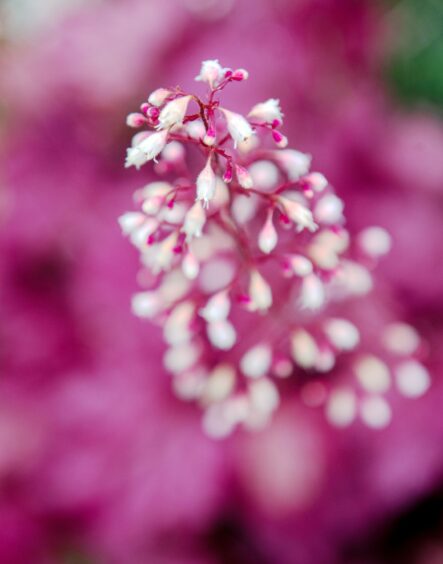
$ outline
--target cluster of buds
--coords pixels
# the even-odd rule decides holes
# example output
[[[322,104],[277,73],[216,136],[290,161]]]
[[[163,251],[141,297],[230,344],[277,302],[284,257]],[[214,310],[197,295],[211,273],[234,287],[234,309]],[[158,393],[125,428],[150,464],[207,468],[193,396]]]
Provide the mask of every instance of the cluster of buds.
[[[372,428],[389,424],[391,409],[385,394],[394,389],[407,396],[419,396],[429,387],[429,375],[419,360],[422,348],[415,330],[404,324],[389,325],[380,334],[380,347],[368,351],[363,328],[359,328],[353,308],[347,307],[370,292],[373,284],[371,271],[379,258],[390,250],[390,235],[380,227],[368,227],[353,240],[344,226],[343,204],[322,173],[310,171],[311,156],[287,147],[288,140],[280,131],[284,118],[277,98],[255,105],[245,117],[220,105],[219,95],[227,85],[248,79],[248,71],[223,68],[216,60],[204,61],[196,80],[207,84],[208,92],[204,99],[176,88],[155,90],[137,112],[127,116],[128,126],[145,129],[135,135],[127,152],[126,165],[138,168],[152,160],[157,179],[134,193],[138,211],[128,212],[119,219],[122,231],[140,252],[142,268],[140,279],[144,289],[133,297],[132,306],[135,315],[161,325],[166,345],[164,366],[172,374],[172,387],[179,398],[198,403],[204,411],[203,428],[212,437],[225,437],[238,426],[250,429],[264,427],[280,403],[279,381],[292,379],[304,403],[323,407],[328,421],[337,426],[349,425],[357,417]],[[352,380],[334,383],[323,377],[343,358]]]

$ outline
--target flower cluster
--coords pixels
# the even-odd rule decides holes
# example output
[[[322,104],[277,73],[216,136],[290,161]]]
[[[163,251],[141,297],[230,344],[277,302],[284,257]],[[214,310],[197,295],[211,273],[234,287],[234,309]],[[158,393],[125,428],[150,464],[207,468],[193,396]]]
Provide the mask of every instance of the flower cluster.
[[[367,350],[364,330],[350,305],[370,292],[373,284],[371,272],[379,257],[390,251],[390,235],[381,227],[368,227],[353,240],[344,226],[343,204],[321,172],[310,172],[311,156],[287,147],[288,140],[280,131],[284,118],[277,98],[256,104],[245,117],[220,105],[219,95],[227,85],[248,79],[247,71],[224,68],[215,60],[204,61],[196,80],[206,83],[209,91],[204,99],[176,88],[155,90],[137,112],[127,116],[128,126],[145,129],[135,135],[127,152],[126,167],[139,167],[152,160],[158,179],[135,192],[135,201],[140,210],[124,214],[119,221],[124,234],[140,252],[142,267],[140,282],[146,288],[132,298],[133,313],[161,325],[167,347],[163,363],[173,377],[173,390],[181,398],[198,402],[204,411],[203,427],[210,436],[226,437],[237,426],[259,428],[267,423],[280,401],[278,380],[291,379],[307,405],[323,406],[329,422],[341,427],[349,424],[357,417],[373,428],[388,425],[392,411],[385,396],[394,387],[405,396],[416,397],[427,391],[430,376],[419,361],[421,342],[413,328],[403,323],[390,324],[381,331],[377,350]],[[324,376],[340,362],[351,379],[329,381]]]

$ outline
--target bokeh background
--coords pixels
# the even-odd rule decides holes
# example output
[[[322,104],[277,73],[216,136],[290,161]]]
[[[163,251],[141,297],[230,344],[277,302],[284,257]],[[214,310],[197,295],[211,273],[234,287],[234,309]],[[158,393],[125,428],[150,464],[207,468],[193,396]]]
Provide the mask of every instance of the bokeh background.
[[[0,563],[5,564],[369,564],[390,563],[439,564],[443,562],[443,352],[440,346],[443,327],[443,2],[435,0],[0,0]],[[264,431],[215,443],[202,435],[198,410],[174,399],[161,359],[163,349],[158,331],[130,315],[130,296],[137,288],[138,257],[121,235],[115,219],[130,206],[132,191],[145,181],[149,172],[124,171],[122,164],[131,133],[124,120],[155,87],[179,84],[191,88],[201,60],[218,57],[223,65],[248,68],[251,79],[226,95],[231,108],[241,111],[268,97],[279,97],[286,115],[284,131],[296,148],[313,154],[316,167],[325,173],[346,203],[349,230],[379,223],[393,234],[393,252],[380,264],[374,302],[365,305],[415,325],[427,341],[426,363],[434,378],[431,390],[417,402],[397,401],[393,423],[384,431],[372,431],[358,424],[344,431],[331,429],[321,413],[303,406],[296,395],[288,395],[273,423]]]

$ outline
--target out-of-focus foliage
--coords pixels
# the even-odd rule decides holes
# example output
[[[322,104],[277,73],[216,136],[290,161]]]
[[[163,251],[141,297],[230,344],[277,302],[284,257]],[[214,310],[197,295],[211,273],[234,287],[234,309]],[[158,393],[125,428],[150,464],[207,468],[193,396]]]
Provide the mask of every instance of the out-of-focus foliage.
[[[389,17],[392,21],[393,43],[392,56],[388,58],[385,70],[388,83],[396,96],[400,101],[409,105],[432,105],[443,109],[443,2],[439,0],[402,0],[394,2],[390,0],[388,4],[390,11]]]

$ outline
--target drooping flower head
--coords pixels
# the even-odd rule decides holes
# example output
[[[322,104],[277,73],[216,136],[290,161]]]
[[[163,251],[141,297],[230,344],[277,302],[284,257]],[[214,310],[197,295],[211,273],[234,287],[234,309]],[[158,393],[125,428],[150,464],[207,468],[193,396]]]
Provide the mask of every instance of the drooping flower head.
[[[203,425],[207,433],[215,437],[227,436],[236,426],[259,428],[267,423],[280,401],[278,380],[293,378],[303,399],[309,405],[323,405],[328,420],[339,427],[349,424],[358,416],[370,427],[382,427],[390,421],[391,411],[385,395],[393,385],[405,396],[418,396],[426,391],[430,378],[419,360],[421,342],[413,329],[405,324],[393,324],[380,331],[379,347],[369,346],[352,305],[372,291],[372,270],[379,257],[389,252],[390,235],[380,227],[368,227],[353,241],[345,227],[344,205],[322,173],[310,172],[311,156],[287,147],[288,140],[280,131],[284,118],[277,98],[254,105],[247,117],[222,106],[218,97],[228,85],[248,79],[248,71],[223,68],[217,61],[204,61],[197,80],[208,84],[207,96],[201,98],[177,88],[159,88],[141,105],[140,112],[128,115],[128,126],[149,128],[135,135],[125,165],[139,167],[152,160],[159,179],[136,191],[135,200],[141,210],[124,214],[119,220],[123,231],[140,251],[144,289],[133,297],[133,313],[162,326],[166,348],[163,364],[173,377],[173,388],[180,398],[197,402],[204,409]],[[335,383],[321,379],[339,362],[346,365],[352,381]]]

